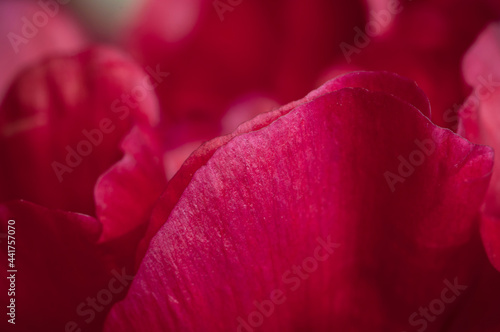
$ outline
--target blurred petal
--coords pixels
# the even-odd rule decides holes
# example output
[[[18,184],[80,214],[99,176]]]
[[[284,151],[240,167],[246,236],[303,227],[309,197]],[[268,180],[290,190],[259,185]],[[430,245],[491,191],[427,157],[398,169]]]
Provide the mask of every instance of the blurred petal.
[[[184,44],[192,35],[195,28],[199,21],[203,6],[209,3],[209,1],[203,0],[137,0],[136,2],[141,4],[140,10],[136,11],[134,18],[128,22],[121,35],[116,37],[126,43],[129,48],[137,53],[144,52],[154,52],[163,49],[175,49]]]
[[[121,158],[120,143],[135,122],[147,126],[158,121],[157,104],[155,95],[143,87],[146,75],[128,59],[115,51],[103,48],[95,48],[74,56],[50,59],[24,72],[16,80],[0,108],[0,154],[10,162],[0,165],[0,200],[23,199],[52,208],[56,208],[94,215],[94,186],[99,176]]]
[[[500,22],[488,26],[478,37],[476,41],[471,47],[464,58],[463,65],[463,73],[466,80],[474,89],[472,93],[460,111],[460,118],[459,133],[473,142],[492,146],[495,151],[495,166],[493,170],[492,178],[485,201],[484,212],[481,221],[481,231],[486,250],[493,265],[500,271],[500,131],[500,68],[499,64],[500,58]]]
[[[100,289],[108,289],[108,283],[112,276],[112,269],[122,270],[106,261],[105,254],[95,245],[101,231],[101,225],[93,218],[79,214],[51,210],[26,202],[12,202],[0,205],[0,233],[8,233],[8,220],[15,220],[15,257],[14,266],[17,271],[15,284],[16,322],[15,329],[19,331],[64,331],[67,322],[76,321],[82,328],[88,326],[82,319],[89,319],[89,325],[92,329],[102,324],[104,307],[99,311],[93,309],[94,319],[88,316],[89,305],[83,305],[77,315],[77,307],[89,297],[95,297]],[[1,243],[1,261],[2,275],[0,285],[5,291],[8,287],[7,270],[12,270],[8,266],[7,243]],[[0,324],[3,331],[7,331],[13,327],[3,318]],[[1,296],[1,303],[3,308],[7,307],[8,296]],[[123,294],[113,294],[113,301],[119,300]],[[110,309],[108,304],[106,311]]]
[[[77,24],[72,16],[60,5],[55,1],[51,1],[2,0],[0,4],[0,33],[3,37],[0,46],[0,96],[0,100],[17,74],[23,69],[36,63],[45,57],[63,54],[72,54],[80,50],[90,41]]]
[[[158,88],[162,110],[167,119],[174,122],[189,119],[204,119],[219,120],[234,100],[247,93],[257,91],[268,94],[281,101],[288,102],[302,96],[313,88],[318,74],[340,54],[336,45],[352,33],[348,22],[363,23],[363,6],[356,1],[343,0],[339,1],[316,0],[305,3],[298,1],[266,1],[184,0],[148,0],[130,35],[123,41],[127,48],[142,64],[151,66],[159,64],[173,73],[170,81]]]
[[[433,110],[432,121],[441,126],[456,129],[458,105],[462,103],[469,92],[462,80],[460,66],[464,54],[484,25],[492,20],[500,19],[500,11],[494,10],[483,0],[468,0],[459,2],[447,0],[398,1],[368,0],[369,6],[365,24],[351,26],[358,30],[351,30],[350,37],[344,40],[343,49],[344,58],[328,70],[338,75],[338,71],[353,70],[387,70],[415,80],[428,96]]]
[[[498,309],[500,306],[500,274],[488,263],[484,253],[480,253],[477,257],[479,268],[480,278],[470,285],[467,299],[463,301],[455,313],[453,321],[451,321],[447,330],[452,331],[483,332],[494,332],[500,330],[500,320],[498,316]]]
[[[487,215],[482,215],[481,232],[485,248],[492,263],[499,272],[500,270],[500,218],[495,216]]]
[[[147,0],[109,0],[105,1],[93,0],[71,0],[68,4],[72,8],[74,12],[82,21],[83,25],[95,35],[95,37],[102,39],[115,39],[117,35],[123,33],[123,30],[127,29],[131,21],[133,21],[138,13],[144,5]]]

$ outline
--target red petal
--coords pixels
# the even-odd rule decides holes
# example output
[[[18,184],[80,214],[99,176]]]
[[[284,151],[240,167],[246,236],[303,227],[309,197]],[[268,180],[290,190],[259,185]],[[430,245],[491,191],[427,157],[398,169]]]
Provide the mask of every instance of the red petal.
[[[25,199],[48,207],[94,214],[93,192],[96,179],[122,156],[119,146],[121,140],[130,129],[135,117],[138,122],[157,122],[157,103],[153,92],[147,92],[139,97],[141,102],[128,107],[121,99],[124,95],[134,93],[134,88],[143,87],[145,74],[128,59],[114,51],[102,48],[96,48],[74,56],[51,59],[24,72],[12,86],[0,109],[0,154],[9,162],[0,164],[0,201],[12,199]]]
[[[95,298],[101,290],[109,290],[109,282],[114,276],[113,271],[121,273],[123,266],[115,265],[107,260],[104,248],[99,248],[96,244],[101,232],[101,226],[95,219],[84,215],[51,210],[26,202],[11,202],[0,206],[0,233],[13,235],[13,238],[4,238],[1,244],[1,276],[0,285],[5,292],[1,298],[2,308],[6,309],[10,297],[7,296],[9,270],[17,270],[15,284],[16,323],[15,330],[22,331],[67,331],[66,325],[73,321],[84,330],[95,329],[102,324],[103,319],[111,304],[99,306],[99,310],[93,310],[87,303],[87,298]],[[8,266],[8,248],[12,250],[15,246],[14,268]],[[0,321],[1,331],[11,331],[12,325],[5,318]],[[123,297],[125,290],[122,286],[121,292],[113,293],[111,301],[116,301]],[[15,225],[9,225],[8,220],[15,220]],[[7,247],[7,240],[16,242],[10,243],[11,247]],[[99,295],[106,299],[105,295]]]
[[[130,232],[137,232],[141,234],[145,231],[144,227],[149,219],[154,204],[165,188],[167,181],[165,177],[161,150],[157,145],[156,138],[136,127],[132,131],[124,140],[121,146],[126,155],[98,180],[95,189],[96,209],[98,218],[103,224],[103,233],[100,241],[106,242],[113,238],[119,237]],[[133,231],[139,228],[141,231]]]
[[[435,126],[411,105],[389,94],[357,88],[346,88],[323,95],[285,112],[286,108],[265,114],[242,126],[236,134],[209,142],[188,160],[177,176],[188,183],[160,231],[155,236],[126,299],[115,306],[108,317],[106,331],[221,331],[238,330],[239,318],[265,331],[345,331],[410,329],[409,316],[421,306],[439,297],[447,281],[468,285],[478,280],[486,259],[477,236],[477,226],[474,219],[487,187],[492,163],[492,152],[487,148],[474,145],[447,130]],[[440,331],[453,317],[454,310],[468,297],[464,294],[430,325],[429,331]],[[286,299],[264,318],[256,308],[271,298],[274,290],[281,290]],[[387,172],[397,173],[402,158],[414,160],[413,170],[399,170],[404,183],[397,183],[392,189],[384,177]],[[164,205],[169,206],[171,197],[165,195],[162,199]],[[248,317],[259,320],[263,322],[248,322]],[[301,266],[302,272],[294,271],[294,266]],[[341,245],[325,246],[324,241]]]
[[[481,267],[479,267],[481,276],[476,282],[470,285],[468,291],[468,297],[466,301],[463,301],[454,316],[455,319],[451,322],[447,330],[452,331],[483,332],[494,332],[500,330],[500,320],[498,316],[498,308],[500,308],[500,274],[489,263],[482,252],[480,257],[477,258]]]

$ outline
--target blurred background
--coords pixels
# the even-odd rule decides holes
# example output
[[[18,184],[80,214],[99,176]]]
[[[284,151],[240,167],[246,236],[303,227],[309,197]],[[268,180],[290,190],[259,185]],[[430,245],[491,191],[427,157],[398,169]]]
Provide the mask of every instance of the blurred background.
[[[241,123],[260,113],[300,98],[330,78],[354,70],[387,70],[412,79],[428,94],[432,109],[432,119],[437,125],[455,129],[458,110],[471,90],[462,77],[461,66],[462,58],[477,36],[488,24],[500,19],[500,2],[495,0],[314,0],[306,1],[284,0],[1,0],[0,8],[0,99],[5,98],[11,85],[19,74],[48,59],[76,54],[96,45],[106,45],[130,56],[145,73],[162,75],[162,82],[154,89],[160,109],[159,133],[163,147],[166,173],[169,179],[189,154],[204,141],[232,131]],[[39,83],[31,85],[28,94],[34,95],[41,89]]]

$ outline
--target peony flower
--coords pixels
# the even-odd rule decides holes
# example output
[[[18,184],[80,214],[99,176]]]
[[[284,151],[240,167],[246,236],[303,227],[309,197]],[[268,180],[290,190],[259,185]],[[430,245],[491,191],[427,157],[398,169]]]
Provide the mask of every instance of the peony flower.
[[[477,216],[489,183],[494,153],[486,146],[475,145],[430,121],[430,106],[424,94],[413,82],[389,73],[360,72],[342,76],[329,82],[300,100],[259,116],[239,127],[234,133],[207,142],[191,155],[168,185],[155,208],[140,253],[145,253],[134,281],[125,299],[113,306],[103,331],[425,331],[496,331],[499,327],[500,273],[491,266],[479,235]]]

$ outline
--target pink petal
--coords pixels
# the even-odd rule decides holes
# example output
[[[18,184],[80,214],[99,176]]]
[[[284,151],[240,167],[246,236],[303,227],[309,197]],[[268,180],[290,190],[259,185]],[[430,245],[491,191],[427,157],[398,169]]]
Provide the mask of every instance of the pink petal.
[[[484,79],[487,79],[490,74],[496,77],[500,76],[500,67],[497,62],[500,55],[500,23],[491,23],[479,34],[474,44],[470,47],[465,56],[462,63],[463,74],[465,79],[468,84],[474,87],[484,84]]]
[[[152,241],[134,282],[125,300],[114,306],[108,318],[105,331],[235,331],[243,321],[265,331],[379,331],[411,329],[408,317],[421,306],[440,296],[447,281],[469,286],[481,278],[481,271],[487,262],[479,240],[475,218],[488,184],[493,157],[490,149],[472,144],[449,131],[435,126],[409,103],[388,93],[357,88],[343,88],[260,116],[240,127],[235,134],[210,141],[194,153],[170,183],[178,187],[166,191],[156,213],[168,218]],[[430,324],[428,331],[439,331],[454,318],[453,313],[468,297],[469,293],[465,293]],[[398,172],[401,157],[419,164],[406,174],[399,172],[404,181],[392,187],[385,179],[386,172]],[[283,299],[266,318],[257,312],[257,307],[271,298]],[[295,265],[302,266],[302,280],[293,270]]]
[[[500,125],[500,89],[500,67],[498,63],[500,59],[500,24],[496,23],[488,26],[478,37],[476,41],[466,54],[463,63],[463,73],[466,80],[474,89],[472,93],[460,111],[460,118],[459,133],[473,142],[492,146],[495,151],[495,166],[493,170],[492,178],[485,201],[484,213],[481,226],[482,236],[486,250],[493,265],[500,270],[500,260],[499,256],[500,244],[500,152],[500,135],[499,131]]]

